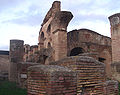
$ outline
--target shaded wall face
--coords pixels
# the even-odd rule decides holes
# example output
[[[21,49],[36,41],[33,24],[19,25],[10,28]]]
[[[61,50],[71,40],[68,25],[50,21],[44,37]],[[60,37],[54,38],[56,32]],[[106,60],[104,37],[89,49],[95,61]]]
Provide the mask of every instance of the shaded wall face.
[[[119,13],[112,16],[109,18],[111,26],[111,31],[112,45],[112,61],[115,62],[119,62],[120,60],[120,53],[119,55],[120,51],[120,48],[119,50],[120,44],[120,14]]]
[[[10,66],[9,59],[9,55],[0,55],[0,72],[1,72],[5,73],[3,72],[8,73],[9,69],[9,64]]]

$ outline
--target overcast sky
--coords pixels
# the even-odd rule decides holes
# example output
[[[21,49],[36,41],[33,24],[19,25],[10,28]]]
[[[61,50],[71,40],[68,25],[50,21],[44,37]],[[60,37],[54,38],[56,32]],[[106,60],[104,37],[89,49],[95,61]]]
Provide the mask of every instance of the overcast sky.
[[[27,44],[34,45],[38,43],[38,36],[42,21],[52,4],[54,0],[0,0],[0,50],[8,50],[9,48],[9,43],[10,39],[19,39],[24,40],[24,43]],[[70,23],[68,27],[68,31],[70,31],[76,29],[85,28],[90,29],[99,33],[103,35],[111,37],[110,36],[110,25],[108,19],[109,16],[120,12],[120,0],[76,0],[60,0],[61,2],[61,7],[63,11],[70,11],[73,13],[74,17]]]

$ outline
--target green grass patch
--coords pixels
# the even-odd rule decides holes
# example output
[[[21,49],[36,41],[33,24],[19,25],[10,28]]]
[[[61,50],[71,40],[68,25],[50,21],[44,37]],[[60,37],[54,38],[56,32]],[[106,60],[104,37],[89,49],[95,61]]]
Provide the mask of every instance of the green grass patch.
[[[27,95],[27,90],[25,89],[20,88],[15,85],[17,84],[12,82],[6,81],[0,81],[0,95]]]
[[[119,95],[120,95],[120,81],[118,87],[119,85]]]

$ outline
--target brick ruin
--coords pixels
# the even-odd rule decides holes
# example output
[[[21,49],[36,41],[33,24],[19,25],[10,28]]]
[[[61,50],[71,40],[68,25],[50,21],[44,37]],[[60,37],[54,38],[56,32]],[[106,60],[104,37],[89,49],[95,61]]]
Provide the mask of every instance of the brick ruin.
[[[18,83],[20,87],[27,88],[28,92],[28,95],[118,95],[118,91],[119,71],[119,48],[115,49],[120,45],[118,45],[119,41],[118,39],[119,35],[119,19],[120,15],[116,14],[110,17],[109,17],[111,25],[112,37],[112,50],[111,47],[111,38],[101,35],[91,30],[87,29],[83,29],[75,30],[67,32],[67,27],[70,21],[73,17],[72,13],[68,11],[61,11],[61,5],[60,1],[55,1],[45,17],[42,24],[39,32],[38,41],[38,45],[31,46],[27,44],[24,45],[24,41],[20,40],[15,40],[17,39],[10,40],[10,57],[9,81],[13,81]],[[114,75],[111,74],[114,73]]]
[[[112,46],[112,62],[111,67],[112,65],[113,78],[114,78],[119,81],[120,81],[120,76],[119,78],[120,72],[120,67],[119,69],[120,65],[120,53],[119,55],[120,50],[119,47],[120,41],[119,36],[120,38],[120,32],[119,34],[120,28],[120,13],[116,13],[118,14],[115,14],[109,17],[109,19],[111,27],[111,32]]]

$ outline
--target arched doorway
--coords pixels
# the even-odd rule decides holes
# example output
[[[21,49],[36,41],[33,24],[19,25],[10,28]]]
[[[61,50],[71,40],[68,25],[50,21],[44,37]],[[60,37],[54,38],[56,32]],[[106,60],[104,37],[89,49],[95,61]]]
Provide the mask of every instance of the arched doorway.
[[[77,48],[73,48],[70,53],[70,56],[74,56],[78,55],[82,53],[84,53],[84,49],[80,47],[75,47]]]

